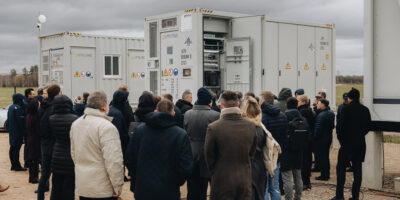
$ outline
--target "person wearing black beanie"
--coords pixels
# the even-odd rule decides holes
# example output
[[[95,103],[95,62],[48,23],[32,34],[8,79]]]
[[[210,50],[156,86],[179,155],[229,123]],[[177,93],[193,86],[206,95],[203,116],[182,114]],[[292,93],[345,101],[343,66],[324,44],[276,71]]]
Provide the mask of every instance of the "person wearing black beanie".
[[[341,146],[338,153],[337,174],[337,179],[336,196],[331,200],[340,200],[344,199],[344,193],[343,189],[345,184],[346,168],[350,162],[353,168],[354,180],[352,188],[352,200],[358,200],[362,178],[362,164],[364,161],[366,150],[366,146],[365,135],[368,134],[371,121],[371,116],[368,108],[361,104],[360,103],[360,93],[357,89],[353,88],[348,93],[348,98],[349,104],[342,109],[340,118],[338,118],[337,129],[337,136]]]
[[[189,176],[187,184],[188,189],[188,193],[187,200],[201,200],[206,199],[207,195],[207,190],[208,184],[211,178],[211,175],[205,163],[204,148],[206,134],[208,125],[213,122],[219,119],[220,114],[217,112],[211,109],[212,103],[212,95],[208,89],[203,87],[198,90],[197,95],[198,99],[192,109],[186,112],[184,116],[184,128],[189,136],[194,161],[193,166],[193,173]]]

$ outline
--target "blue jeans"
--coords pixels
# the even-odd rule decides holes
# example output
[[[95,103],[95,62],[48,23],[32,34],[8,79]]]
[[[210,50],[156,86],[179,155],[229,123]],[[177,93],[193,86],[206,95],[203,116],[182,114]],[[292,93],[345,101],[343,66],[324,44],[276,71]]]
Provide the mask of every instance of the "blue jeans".
[[[279,177],[280,167],[280,163],[277,163],[277,167],[274,171],[275,177],[274,175],[273,184],[272,183],[272,179],[268,171],[266,172],[267,174],[267,182],[266,189],[265,200],[269,200],[269,195],[271,196],[271,200],[281,200],[281,194],[279,184]]]

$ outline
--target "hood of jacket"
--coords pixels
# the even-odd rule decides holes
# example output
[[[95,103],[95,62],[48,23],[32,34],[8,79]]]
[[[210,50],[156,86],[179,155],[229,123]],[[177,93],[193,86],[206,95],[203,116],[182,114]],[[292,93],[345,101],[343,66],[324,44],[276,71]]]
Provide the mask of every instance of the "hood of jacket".
[[[147,125],[153,128],[160,129],[167,128],[172,126],[177,125],[175,120],[173,116],[171,114],[163,112],[153,112],[146,115],[146,125]]]
[[[264,102],[261,106],[261,108],[262,112],[267,114],[271,116],[275,116],[279,115],[281,111],[279,107],[275,105],[274,105]]]
[[[17,93],[12,96],[13,102],[13,104],[16,104],[22,107],[24,107],[24,101],[25,97],[21,94],[19,93]]]
[[[282,89],[279,94],[278,99],[278,100],[283,101],[287,101],[288,98],[292,97],[292,93],[291,89],[287,88],[282,88]]]
[[[176,106],[181,109],[184,105],[188,105],[188,106],[192,107],[194,106],[190,103],[182,99],[180,99],[176,102]]]
[[[114,92],[112,101],[111,105],[116,108],[122,112],[124,108],[125,104],[127,101],[129,94],[128,92],[121,90],[116,90],[118,91]]]
[[[84,110],[84,114],[87,115],[98,117],[104,118],[105,119],[111,122],[113,119],[114,118],[106,115],[108,114],[100,111],[100,110],[88,107]]]
[[[54,113],[57,114],[63,114],[72,113],[73,108],[73,104],[72,100],[67,97],[68,96],[62,95],[57,95],[52,102],[54,107]]]
[[[146,91],[142,93],[142,94],[139,98],[139,103],[137,108],[134,114],[141,120],[139,121],[144,121],[145,119],[145,115],[154,111],[156,107],[153,95],[149,92]]]

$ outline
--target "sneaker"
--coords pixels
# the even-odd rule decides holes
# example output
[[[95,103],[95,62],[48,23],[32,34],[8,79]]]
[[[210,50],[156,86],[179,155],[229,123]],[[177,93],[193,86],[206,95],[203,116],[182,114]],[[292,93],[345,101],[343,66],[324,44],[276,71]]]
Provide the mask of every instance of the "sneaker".
[[[1,186],[0,184],[0,192],[3,192],[9,189],[9,186]]]
[[[307,184],[309,185],[303,185],[303,191],[310,190],[311,190],[312,186],[311,188],[311,184]]]
[[[316,177],[315,180],[323,181],[327,181],[331,178],[328,177],[325,177],[319,176],[320,177]]]

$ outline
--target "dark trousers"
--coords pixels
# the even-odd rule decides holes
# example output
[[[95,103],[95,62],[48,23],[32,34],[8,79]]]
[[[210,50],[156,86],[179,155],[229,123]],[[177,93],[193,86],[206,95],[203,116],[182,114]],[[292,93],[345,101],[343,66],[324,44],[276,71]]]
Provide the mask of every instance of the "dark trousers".
[[[50,153],[50,155],[42,152],[42,160],[41,175],[38,187],[38,200],[44,200],[44,195],[46,189],[47,191],[48,187],[48,183],[51,173],[51,161],[52,157]]]
[[[9,151],[9,155],[11,164],[11,168],[12,170],[20,168],[22,168],[22,167],[19,160],[20,152],[20,151],[22,144],[19,144],[15,145],[11,145]]]
[[[301,172],[302,177],[303,185],[310,185],[311,168],[312,166],[312,150],[310,145],[309,147],[304,150],[303,153],[303,162]]]
[[[115,200],[118,199],[113,197],[105,198],[88,198],[79,196],[81,197],[78,199],[83,200]]]
[[[67,175],[55,173],[53,173],[52,179],[52,183],[51,200],[74,200],[75,180],[74,174]]]
[[[29,172],[29,181],[30,183],[37,182],[38,180],[39,166],[39,162],[37,161],[30,161]]]
[[[208,184],[210,180],[207,178],[205,178],[200,176],[200,172],[201,171],[197,170],[188,178],[187,183],[188,192],[187,197],[188,200],[206,200],[207,198],[207,192]]]
[[[346,169],[349,165],[349,162],[351,162],[353,167],[353,171],[354,181],[352,187],[352,196],[354,199],[358,199],[362,180],[362,164],[361,159],[358,158],[354,159],[348,158],[344,153],[342,147],[339,151],[338,157],[338,161],[336,169],[337,171],[337,180],[336,197],[339,198],[343,198],[344,196],[343,192],[346,176]]]
[[[321,176],[325,178],[329,178],[330,176],[330,162],[329,155],[330,147],[331,143],[326,143],[324,144],[320,144],[316,153],[316,161],[319,165],[319,167],[321,171]]]

